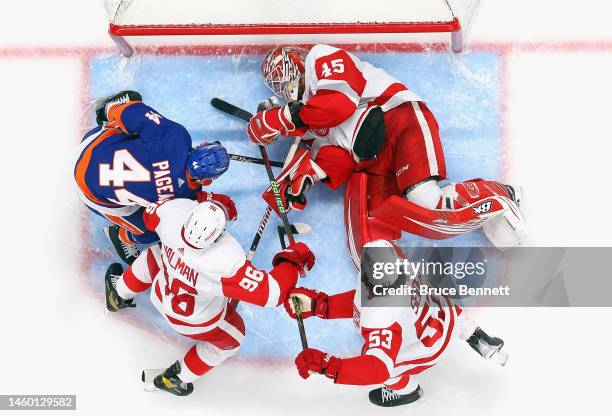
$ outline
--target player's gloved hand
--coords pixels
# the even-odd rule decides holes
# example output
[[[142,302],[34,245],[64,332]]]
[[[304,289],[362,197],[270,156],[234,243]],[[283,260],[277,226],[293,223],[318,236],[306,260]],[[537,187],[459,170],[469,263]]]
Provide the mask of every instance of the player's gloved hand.
[[[286,136],[299,136],[305,134],[305,128],[298,129],[292,121],[292,116],[290,111],[289,104],[284,106],[258,112],[251,119],[247,127],[247,133],[251,141],[260,145],[266,145],[276,140],[279,135]]]
[[[291,244],[285,249],[277,253],[274,257],[272,261],[273,266],[276,266],[285,261],[292,263],[297,266],[299,270],[305,270],[307,271],[311,270],[315,263],[315,257],[313,253],[306,244],[298,241],[297,243]]]
[[[201,203],[207,201],[213,202],[220,206],[225,211],[226,217],[228,221],[232,221],[236,220],[238,215],[236,206],[233,200],[227,195],[209,192],[203,191],[199,191],[196,196],[197,201]]]
[[[306,288],[295,288],[290,290],[287,298],[284,303],[284,306],[287,313],[291,318],[296,319],[296,315],[292,298],[297,298],[299,302],[301,311],[301,317],[304,319],[308,318],[312,316],[316,316],[322,319],[327,319],[328,315],[328,296],[326,293]]]
[[[302,378],[307,379],[312,374],[323,374],[327,377],[335,380],[342,365],[342,360],[329,354],[316,349],[308,348],[299,353],[295,359],[295,363],[299,374]]]
[[[276,180],[280,193],[281,199],[286,210],[294,209],[299,211],[304,210],[307,204],[306,193],[312,185],[317,183],[326,176],[325,172],[310,158],[311,154],[309,150],[299,149],[293,159],[278,177]],[[262,195],[263,199],[278,213],[278,209],[276,199],[272,188],[270,186]]]

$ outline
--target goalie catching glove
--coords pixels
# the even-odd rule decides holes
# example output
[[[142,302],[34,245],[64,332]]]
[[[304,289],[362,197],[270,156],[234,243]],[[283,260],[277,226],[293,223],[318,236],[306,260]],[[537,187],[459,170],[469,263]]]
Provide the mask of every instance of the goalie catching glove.
[[[253,116],[249,122],[247,128],[247,133],[251,141],[260,145],[266,145],[276,140],[279,135],[284,136],[303,136],[306,132],[306,128],[297,113],[303,104],[296,102],[292,102],[283,106],[260,111]]]
[[[306,207],[307,203],[305,193],[311,186],[317,183],[326,176],[325,172],[310,158],[311,154],[309,150],[299,149],[291,162],[281,173],[276,179],[276,183],[279,191],[282,204],[286,211],[293,209],[300,211]],[[261,196],[275,212],[279,215],[278,203],[271,185]]]

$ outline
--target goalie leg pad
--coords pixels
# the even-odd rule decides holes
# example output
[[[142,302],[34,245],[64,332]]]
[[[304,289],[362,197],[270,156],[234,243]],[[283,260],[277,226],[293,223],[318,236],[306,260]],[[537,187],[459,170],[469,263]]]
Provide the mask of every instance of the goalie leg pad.
[[[495,218],[483,224],[482,229],[484,234],[495,247],[503,248],[519,246],[527,235],[527,229],[522,215],[515,203],[509,203],[508,208],[504,211],[503,215]]]
[[[411,201],[395,195],[389,198],[371,212],[375,217],[389,224],[396,224],[404,231],[427,238],[436,239],[443,239],[466,233],[482,227],[492,243],[499,247],[506,247],[512,244],[519,244],[525,233],[524,221],[516,203],[512,200],[512,196],[507,187],[500,183],[475,179],[458,184],[451,184],[444,187],[439,201],[435,209],[421,206]],[[410,191],[406,197],[410,199],[419,200],[419,198],[412,198]],[[484,227],[482,226],[500,216],[500,218]],[[418,187],[411,192],[417,191]]]
[[[356,269],[360,271],[360,260],[361,252],[365,244],[372,241],[377,240],[395,241],[401,237],[401,231],[369,215],[368,204],[368,182],[369,177],[364,173],[354,173],[348,181],[345,191],[345,199],[344,203],[345,217],[345,227],[347,238],[347,243],[350,256]]]

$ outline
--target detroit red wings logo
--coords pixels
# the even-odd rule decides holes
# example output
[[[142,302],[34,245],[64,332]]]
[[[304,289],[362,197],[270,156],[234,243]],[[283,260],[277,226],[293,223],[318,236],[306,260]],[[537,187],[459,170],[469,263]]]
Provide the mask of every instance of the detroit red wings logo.
[[[315,135],[320,137],[324,137],[328,135],[330,129],[328,128],[321,128],[317,129],[310,129],[310,133],[311,132]]]

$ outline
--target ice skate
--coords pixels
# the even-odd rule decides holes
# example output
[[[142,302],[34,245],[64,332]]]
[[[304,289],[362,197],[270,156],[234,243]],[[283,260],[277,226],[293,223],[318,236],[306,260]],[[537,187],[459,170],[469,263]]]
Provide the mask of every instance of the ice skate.
[[[122,104],[126,103],[130,101],[142,101],[142,97],[141,94],[135,91],[128,90],[124,90],[117,93],[111,96],[102,97],[94,100],[91,103],[94,111],[96,115],[96,121],[99,126],[101,126],[107,122],[106,113],[106,106],[114,104]]]
[[[123,267],[118,263],[113,263],[108,268],[105,277],[105,292],[106,306],[109,311],[114,312],[127,307],[133,307],[137,306],[133,303],[133,299],[124,299],[119,296],[115,288],[117,279],[121,278],[123,271]]]
[[[119,226],[113,225],[106,228],[105,232],[108,238],[112,244],[115,250],[119,256],[126,264],[131,265],[136,259],[139,256],[140,252],[136,244],[128,244],[123,242],[119,237]]]
[[[153,382],[157,388],[179,396],[187,396],[193,392],[193,384],[184,382],[179,378],[180,370],[181,370],[180,363],[177,361],[161,374],[156,377]]]
[[[485,333],[481,328],[477,328],[471,336],[467,340],[468,344],[481,356],[486,359],[491,359],[502,366],[506,364],[508,357],[507,353],[503,351],[504,341],[501,339],[496,337],[492,337]]]
[[[418,386],[413,392],[406,394],[399,394],[393,390],[386,387],[379,388],[371,391],[370,390],[369,397],[370,402],[377,406],[386,407],[392,407],[404,405],[412,403],[416,401],[422,397],[423,392],[420,386]]]

